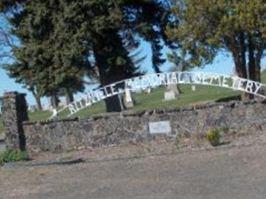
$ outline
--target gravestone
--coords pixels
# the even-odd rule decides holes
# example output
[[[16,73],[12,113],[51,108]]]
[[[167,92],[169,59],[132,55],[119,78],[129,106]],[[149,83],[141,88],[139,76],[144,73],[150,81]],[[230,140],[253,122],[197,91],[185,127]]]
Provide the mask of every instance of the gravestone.
[[[129,89],[127,89],[126,88],[125,93],[123,100],[124,100],[124,104],[125,108],[129,109],[127,108],[133,108],[134,107],[134,103],[132,98],[131,93]]]
[[[191,89],[193,92],[196,91],[196,87],[197,86],[193,85],[192,84]]]
[[[9,93],[4,93],[3,99],[2,110],[2,117],[4,126],[5,140],[5,144],[7,149],[21,150],[25,150],[25,138],[22,125],[23,122],[28,120],[27,104],[25,98],[25,94],[23,94],[15,92],[7,92]]]
[[[28,111],[33,112],[37,111],[38,110],[36,106],[37,105],[32,105],[28,107]]]
[[[177,85],[173,84],[169,84],[168,86],[167,84],[166,90],[164,94],[164,100],[166,101],[175,100],[173,99],[178,99],[180,93],[177,87]]]
[[[107,112],[120,112],[124,110],[123,100],[121,94],[117,94],[117,95],[112,96],[105,99],[106,108]]]
[[[151,88],[149,87],[145,89],[144,90],[144,91],[146,94],[150,94],[151,92]]]
[[[164,96],[164,100],[166,101],[175,100],[176,98],[175,93],[172,91],[165,91]]]

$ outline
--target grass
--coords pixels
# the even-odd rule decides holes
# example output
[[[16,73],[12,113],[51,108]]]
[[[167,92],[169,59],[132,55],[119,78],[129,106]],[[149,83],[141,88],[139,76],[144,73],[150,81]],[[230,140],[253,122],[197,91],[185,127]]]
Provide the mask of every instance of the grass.
[[[35,121],[42,121],[49,118],[51,116],[51,112],[49,111],[37,111],[33,112],[29,112],[29,120],[34,122]]]
[[[234,96],[239,95],[239,92],[235,92],[231,90],[222,88],[218,89],[214,87],[198,86],[196,87],[196,91],[192,91],[191,86],[185,85],[181,85],[180,88],[182,93],[179,98],[180,99],[168,101],[164,101],[164,94],[165,88],[160,88],[156,90],[149,94],[146,94],[134,95],[134,97],[137,103],[135,107],[133,108],[136,110],[153,109],[162,108],[175,108],[186,105],[191,104],[202,102],[205,102],[214,101],[221,98],[230,97]]]
[[[137,94],[133,94],[133,98],[136,100],[136,104],[132,110],[146,110],[166,108],[176,108],[187,105],[192,104],[215,101],[222,99],[238,96],[241,93],[230,89],[214,87],[210,86],[196,86],[196,91],[191,91],[191,86],[187,85],[181,85],[180,88],[182,92],[179,99],[170,101],[164,101],[164,94],[165,88],[161,87],[153,90],[150,94],[143,94],[145,93]],[[88,117],[95,114],[106,112],[105,106],[103,101],[95,104],[89,107],[78,112],[75,116],[82,118]],[[51,116],[51,112],[47,111],[37,111],[35,112],[29,112],[29,117],[30,121],[40,121],[47,120]],[[262,72],[262,82],[266,83],[266,72]],[[3,125],[0,116],[0,135],[3,130]],[[62,114],[64,118],[67,114],[67,112],[63,112]]]
[[[181,85],[180,88],[182,92],[178,100],[164,101],[164,94],[165,88],[161,87],[153,90],[150,94],[140,93],[141,94],[133,93],[133,97],[136,102],[135,106],[131,110],[147,110],[167,108],[176,108],[190,104],[214,101],[222,98],[238,96],[241,93],[227,89],[221,88],[217,89],[216,87],[196,86],[196,91],[191,91],[191,86],[185,85]],[[103,101],[95,104],[80,111],[74,115],[74,117],[85,118],[89,116],[97,114],[106,112],[105,105]],[[59,116],[64,117],[68,114],[64,112]]]
[[[24,160],[28,160],[28,156],[27,152],[18,150],[7,150],[1,153],[0,154],[0,166],[4,164],[5,163],[11,162],[15,162]]]

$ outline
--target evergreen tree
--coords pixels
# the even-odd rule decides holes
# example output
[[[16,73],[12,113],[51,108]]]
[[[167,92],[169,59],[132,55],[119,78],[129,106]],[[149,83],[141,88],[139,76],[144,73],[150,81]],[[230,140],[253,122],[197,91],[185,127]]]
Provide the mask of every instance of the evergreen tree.
[[[23,59],[30,65],[29,70],[36,67],[39,72],[38,82],[41,92],[47,95],[55,95],[66,81],[70,79],[79,79],[82,75],[85,69],[89,75],[89,71],[95,71],[96,66],[99,73],[99,79],[102,86],[127,78],[135,76],[140,74],[139,69],[133,62],[129,54],[128,45],[137,45],[140,37],[151,43],[153,54],[153,65],[156,72],[160,71],[159,67],[164,61],[160,52],[162,48],[163,42],[167,42],[165,34],[166,23],[170,22],[169,7],[165,2],[153,0],[74,0],[52,0],[42,1],[38,0],[28,1],[17,1],[13,0],[14,4],[10,3],[0,6],[3,10],[12,10],[16,13],[9,19],[14,27],[14,34],[21,40],[22,46],[17,49],[15,55],[17,59],[16,68],[22,62],[19,58]],[[106,99],[107,111],[113,111],[115,99]],[[95,60],[95,65],[91,63],[88,58],[92,56]],[[19,56],[26,53],[32,56]]]
[[[57,11],[61,8],[53,1],[29,1],[24,4],[24,9],[16,13],[16,17],[9,18],[14,28],[12,33],[19,38],[21,45],[12,49],[15,57],[15,63],[7,65],[6,68],[10,75],[12,77],[16,78],[17,82],[22,83],[32,92],[36,99],[40,109],[40,96],[50,96],[55,99],[57,97],[59,90],[67,84],[72,92],[81,91],[85,88],[82,84],[76,84],[83,78],[84,68],[88,69],[90,66],[89,61],[86,59],[88,50],[86,46],[80,44],[81,40],[77,32],[72,31],[68,32],[64,32],[64,23],[60,20],[64,20],[62,12]],[[73,80],[72,84],[68,83],[70,79]]]

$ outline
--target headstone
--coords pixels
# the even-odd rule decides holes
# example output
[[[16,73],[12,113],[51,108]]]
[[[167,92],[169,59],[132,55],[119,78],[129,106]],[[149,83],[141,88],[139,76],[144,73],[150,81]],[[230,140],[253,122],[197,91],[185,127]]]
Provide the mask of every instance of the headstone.
[[[169,86],[168,84],[165,92],[164,95],[164,100],[167,101],[171,100],[178,99],[180,93],[178,89],[177,85],[173,84],[169,84]]]
[[[148,94],[152,93],[151,92],[151,88],[149,87],[145,89],[144,92]]]
[[[175,100],[176,99],[176,95],[175,95],[174,91],[165,91],[164,96],[164,100],[166,101]]]
[[[30,112],[34,112],[38,110],[37,109],[36,105],[32,105],[28,107],[28,109]]]
[[[171,129],[170,122],[168,121],[161,121],[159,122],[150,122],[149,125],[149,130],[150,134],[167,134],[171,133],[172,130]]]
[[[134,107],[134,103],[132,98],[131,93],[129,89],[126,89],[125,91],[124,100],[124,104],[125,108],[130,108]]]
[[[192,85],[191,88],[192,91],[196,91],[196,86],[194,85]]]
[[[124,110],[123,100],[121,94],[117,94],[117,95],[112,96],[105,99],[106,108],[107,112],[120,112]]]

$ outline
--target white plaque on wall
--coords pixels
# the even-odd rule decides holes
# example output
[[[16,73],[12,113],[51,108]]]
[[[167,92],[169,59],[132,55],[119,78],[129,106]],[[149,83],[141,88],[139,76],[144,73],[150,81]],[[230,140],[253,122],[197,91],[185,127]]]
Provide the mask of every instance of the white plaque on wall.
[[[149,132],[152,134],[167,134],[171,133],[171,129],[170,122],[168,121],[162,121],[158,122],[150,122],[149,125]]]

